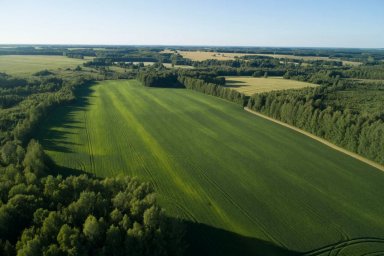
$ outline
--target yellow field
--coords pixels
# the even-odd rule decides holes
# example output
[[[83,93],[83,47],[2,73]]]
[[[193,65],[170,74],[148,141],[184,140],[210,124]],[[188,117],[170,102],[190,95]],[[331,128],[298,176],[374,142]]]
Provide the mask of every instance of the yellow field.
[[[73,68],[77,66],[77,65],[81,65],[85,62],[93,58],[87,57],[84,59],[80,59],[70,58],[63,56],[56,56],[34,55],[4,55],[0,57],[0,72],[4,72],[8,74],[15,75],[26,75],[34,73],[45,69],[50,70],[55,70],[61,68],[63,69],[68,68]]]
[[[357,66],[361,64],[360,62],[346,61],[342,60],[338,58],[321,57],[317,56],[296,56],[292,55],[274,54],[256,54],[254,55],[260,56],[264,56],[276,58],[294,59],[307,60],[313,60],[332,61],[340,61],[344,64],[343,65]]]
[[[229,76],[225,78],[227,86],[237,91],[249,96],[258,93],[273,91],[277,90],[294,89],[298,89],[306,87],[314,87],[318,85],[309,83],[292,80],[284,79],[280,77],[266,78],[242,77],[233,77]]]

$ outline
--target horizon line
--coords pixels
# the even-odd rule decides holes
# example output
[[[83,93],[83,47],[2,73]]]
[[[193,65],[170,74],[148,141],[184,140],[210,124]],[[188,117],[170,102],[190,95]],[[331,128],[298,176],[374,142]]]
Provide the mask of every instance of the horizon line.
[[[213,47],[220,48],[218,47],[227,48],[235,47],[240,48],[272,48],[270,49],[279,48],[284,48],[307,49],[360,49],[362,50],[367,49],[384,50],[384,47],[357,47],[335,46],[280,46],[246,45],[211,45],[189,44],[96,44],[90,43],[92,44],[82,43],[0,43],[0,46],[103,46],[112,47],[116,46],[123,47],[136,47],[140,46],[145,47]]]

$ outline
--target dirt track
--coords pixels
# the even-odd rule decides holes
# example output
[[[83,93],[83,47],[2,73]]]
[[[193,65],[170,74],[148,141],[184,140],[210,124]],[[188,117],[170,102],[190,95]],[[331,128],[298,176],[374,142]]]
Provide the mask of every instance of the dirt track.
[[[377,163],[361,156],[357,154],[342,148],[334,144],[333,144],[326,140],[300,129],[288,124],[282,122],[259,113],[249,109],[250,108],[244,108],[244,110],[258,116],[276,123],[296,131],[307,136],[324,144],[334,149],[350,156],[354,158],[372,166],[382,171],[384,171],[384,166]]]

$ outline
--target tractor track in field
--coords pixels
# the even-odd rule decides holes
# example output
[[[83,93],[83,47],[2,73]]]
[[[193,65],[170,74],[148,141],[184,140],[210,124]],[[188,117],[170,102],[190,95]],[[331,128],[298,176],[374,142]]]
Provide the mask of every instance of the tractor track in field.
[[[141,168],[143,169],[145,173],[149,176],[150,180],[150,181],[156,190],[159,191],[161,190],[161,186],[159,186],[159,185],[153,174],[148,167],[143,157],[134,147],[131,143],[128,143],[128,147],[131,155],[135,157],[137,163],[140,163]],[[110,91],[108,95],[109,99],[109,101],[114,102],[114,100],[110,94],[111,92],[115,96],[122,102],[124,102],[123,99],[122,101],[118,92]],[[125,117],[118,107],[114,106],[116,110],[115,112],[116,114],[117,115],[123,119]],[[123,132],[124,136],[125,135],[127,133]]]
[[[334,244],[329,245],[303,253],[302,255],[305,256],[315,256],[320,255],[324,253],[328,253],[329,256],[337,256],[343,248],[344,249],[348,247],[348,246],[355,245],[370,243],[378,243],[383,244],[383,249],[384,247],[384,238],[366,237],[360,237],[362,238],[357,238],[339,242]],[[335,253],[337,254],[333,254],[333,250],[337,250]]]
[[[179,203],[177,199],[173,198],[171,198],[167,196],[168,197],[164,197],[165,201],[169,202],[172,205],[176,206],[185,216],[188,220],[191,220],[196,223],[199,223],[196,217],[184,206],[180,203]]]
[[[236,200],[232,198],[232,196],[225,191],[217,182],[212,179],[205,173],[203,169],[191,162],[190,163],[192,167],[193,165],[194,169],[199,170],[200,174],[203,178],[220,192],[228,202],[238,209],[241,213],[247,217],[250,221],[258,226],[264,235],[271,241],[273,241],[280,245],[286,247],[283,243],[272,236],[270,235],[260,221],[253,217],[249,212],[236,202]]]
[[[252,110],[244,106],[244,110],[250,113],[278,124],[283,126],[300,133],[325,145],[333,149],[343,153],[349,156],[367,164],[381,171],[384,171],[384,166],[380,164],[361,156],[353,152],[349,151],[334,144],[324,139],[310,133],[301,129],[283,122],[270,117],[260,113]]]
[[[384,251],[377,251],[375,252],[371,252],[360,255],[362,256],[380,256],[384,255]]]
[[[90,134],[87,127],[87,120],[86,113],[84,110],[84,123],[85,131],[88,143],[89,156],[91,169],[91,173],[96,176],[96,169],[93,152],[92,146],[92,142],[91,139]]]
[[[84,164],[81,160],[77,160],[77,163],[81,171],[82,171],[86,172],[86,168]]]
[[[131,144],[130,143],[128,147],[132,153],[134,154],[137,160],[141,165],[143,170],[146,172],[150,179],[153,186],[156,191],[160,191],[161,189],[161,188],[158,184],[158,183],[154,177],[152,173],[147,166],[141,154],[137,152]]]

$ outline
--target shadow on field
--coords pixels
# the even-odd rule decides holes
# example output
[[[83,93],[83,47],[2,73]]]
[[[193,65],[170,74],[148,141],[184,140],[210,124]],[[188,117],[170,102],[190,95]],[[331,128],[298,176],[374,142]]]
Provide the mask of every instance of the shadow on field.
[[[86,110],[86,107],[90,105],[89,100],[90,94],[94,91],[90,88],[94,83],[89,83],[78,87],[75,91],[76,99],[68,104],[66,105],[56,107],[41,124],[36,136],[36,137],[45,149],[47,150],[65,153],[72,153],[72,146],[81,144],[68,141],[67,136],[74,133],[69,130],[72,129],[85,129],[84,123],[78,121],[74,121],[75,112]],[[66,128],[65,131],[58,129],[60,128]]]
[[[72,175],[76,176],[84,174],[95,177],[94,176],[93,174],[86,172],[83,170],[71,168],[66,167],[57,165],[53,160],[53,159],[46,155],[45,162],[49,170],[49,174],[52,175],[62,175],[64,178]]]
[[[300,253],[286,249],[265,241],[254,238],[244,236],[231,232],[210,226],[203,224],[185,221],[184,226],[186,230],[185,238],[187,245],[186,256],[199,255],[224,255],[261,256],[284,255],[300,255]]]
[[[246,82],[238,80],[227,80],[225,85],[221,85],[224,87],[238,87],[249,86]]]
[[[186,89],[186,87],[181,83],[177,81],[177,82],[170,83],[172,82],[157,85],[155,86],[150,86],[147,88],[161,88],[178,89]]]

